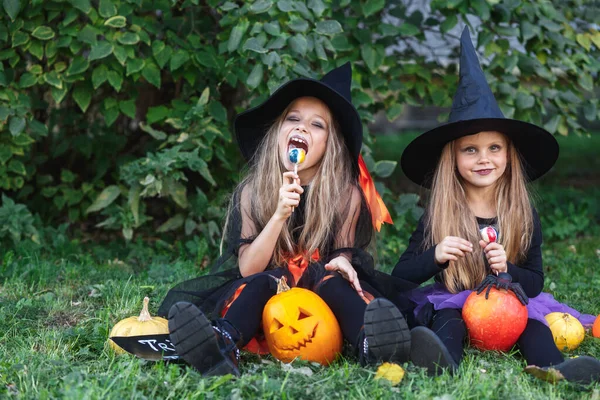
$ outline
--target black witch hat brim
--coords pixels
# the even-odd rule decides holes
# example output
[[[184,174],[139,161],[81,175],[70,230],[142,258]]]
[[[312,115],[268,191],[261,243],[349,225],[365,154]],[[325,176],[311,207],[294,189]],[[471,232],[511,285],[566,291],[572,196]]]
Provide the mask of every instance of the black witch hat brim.
[[[302,97],[313,97],[317,98],[325,103],[338,123],[354,164],[356,165],[361,150],[363,133],[360,118],[356,109],[348,99],[324,82],[307,78],[299,78],[287,82],[278,89],[262,104],[239,114],[234,121],[234,128],[238,144],[243,155],[246,160],[251,160],[270,126],[295,99]],[[346,72],[351,80],[351,72],[349,64],[339,68],[347,68]],[[349,97],[350,80],[347,81],[347,88]]]
[[[427,188],[431,187],[432,180],[443,149],[447,143],[465,136],[479,133],[496,131],[505,134],[520,153],[524,171],[528,180],[532,181],[541,177],[552,168],[559,156],[559,146],[554,136],[542,128],[526,122],[505,118],[482,118],[453,122],[433,129],[419,136],[408,145],[402,154],[401,166],[406,176],[415,183]]]

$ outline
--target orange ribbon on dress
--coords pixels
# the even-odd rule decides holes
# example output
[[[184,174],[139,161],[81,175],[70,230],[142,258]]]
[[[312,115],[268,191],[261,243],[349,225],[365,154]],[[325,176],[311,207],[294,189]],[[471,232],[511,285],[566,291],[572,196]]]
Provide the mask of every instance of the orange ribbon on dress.
[[[373,225],[379,232],[383,223],[393,224],[391,216],[381,197],[375,187],[374,182],[369,172],[362,156],[360,154],[358,159],[359,171],[359,184],[363,191],[372,216]]]
[[[297,284],[309,264],[309,260],[305,256],[304,254],[301,254],[287,260],[287,266],[294,279],[293,286]],[[319,261],[320,255],[317,248],[313,253],[311,257],[312,261]]]

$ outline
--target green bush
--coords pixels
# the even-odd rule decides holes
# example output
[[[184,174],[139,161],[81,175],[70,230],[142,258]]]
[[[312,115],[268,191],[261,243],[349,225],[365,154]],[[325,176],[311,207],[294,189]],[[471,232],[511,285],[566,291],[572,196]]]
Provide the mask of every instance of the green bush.
[[[597,99],[582,101],[593,88],[593,76],[598,76],[600,33],[592,27],[594,17],[584,1],[535,2],[484,0],[432,0],[429,16],[407,5],[411,2],[374,0],[361,1],[291,0],[222,1],[212,0],[3,0],[0,16],[0,187],[11,197],[39,214],[45,224],[77,223],[76,228],[89,232],[95,226],[119,230],[127,240],[137,231],[195,235],[201,231],[204,245],[215,246],[223,211],[223,195],[237,182],[242,164],[230,132],[232,117],[241,110],[260,103],[285,80],[298,76],[317,77],[345,61],[353,62],[353,99],[365,123],[373,120],[374,113],[383,109],[391,120],[401,114],[403,104],[449,106],[457,82],[456,69],[426,45],[426,35],[438,35],[442,40],[454,38],[451,29],[471,14],[483,20],[476,44],[487,61],[486,72],[506,116],[543,124],[554,133],[583,132],[575,117],[582,111],[590,122],[598,118]],[[389,176],[397,164],[389,161],[374,161],[367,146],[363,151],[369,168],[379,177]],[[456,41],[447,45],[450,58],[457,55]],[[512,39],[524,44],[523,50],[509,47]]]

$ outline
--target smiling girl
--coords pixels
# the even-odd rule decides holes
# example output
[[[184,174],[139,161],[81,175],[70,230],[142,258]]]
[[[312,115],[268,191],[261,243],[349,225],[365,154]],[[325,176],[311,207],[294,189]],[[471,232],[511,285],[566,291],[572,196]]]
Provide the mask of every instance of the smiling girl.
[[[558,157],[558,144],[552,135],[538,126],[504,117],[488,85],[480,66],[466,27],[461,38],[460,79],[448,123],[425,133],[409,144],[402,155],[402,169],[411,180],[431,190],[429,205],[410,240],[410,244],[394,268],[393,275],[420,284],[435,277],[436,283],[414,292],[413,298],[419,305],[415,310],[422,325],[413,329],[411,359],[417,365],[427,368],[430,373],[441,373],[445,369],[456,371],[463,357],[467,331],[461,312],[465,300],[472,291],[489,284],[498,286],[510,274],[514,291],[529,297],[527,324],[516,345],[529,365],[526,371],[544,379],[555,381],[563,379],[585,383],[600,380],[600,362],[592,357],[583,356],[566,360],[556,346],[544,316],[551,312],[569,312],[586,324],[593,323],[594,316],[581,314],[543,293],[544,277],[541,248],[542,234],[539,217],[531,204],[526,186],[527,182],[539,178],[551,168]],[[480,229],[492,225],[498,233],[498,240],[488,243],[480,238]]]
[[[350,100],[351,70],[348,63],[328,73],[321,81],[303,78],[292,80],[281,87],[263,104],[236,116],[235,131],[240,149],[249,163],[248,173],[234,193],[229,209],[225,235],[230,246],[226,254],[237,256],[236,279],[232,282],[225,278],[218,290],[203,290],[203,278],[182,283],[170,291],[158,313],[168,313],[171,340],[181,357],[204,375],[238,374],[237,352],[259,334],[263,308],[277,290],[276,278],[285,277],[290,285],[306,288],[315,292],[326,302],[338,320],[343,334],[363,364],[379,361],[407,361],[410,351],[410,331],[402,314],[392,302],[375,296],[406,290],[416,285],[375,272],[372,257],[365,251],[372,238],[375,224],[392,221],[381,216],[380,202],[367,202],[358,178],[363,178],[366,170],[359,157],[362,140],[362,126],[357,112]],[[302,148],[307,154],[296,175],[288,155],[292,148]]]

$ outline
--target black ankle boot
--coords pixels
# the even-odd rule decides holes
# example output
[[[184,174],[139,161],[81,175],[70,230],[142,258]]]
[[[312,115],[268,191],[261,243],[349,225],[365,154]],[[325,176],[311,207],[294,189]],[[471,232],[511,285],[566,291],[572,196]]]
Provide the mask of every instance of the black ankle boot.
[[[374,364],[387,361],[401,363],[408,361],[410,352],[410,346],[411,340],[409,328],[402,314],[392,302],[382,298],[376,298],[368,304],[364,314],[364,322],[363,329],[358,339],[357,347],[360,364],[364,366],[370,364]]]
[[[211,376],[231,374],[236,376],[240,375],[238,368],[239,351],[236,345],[240,335],[233,325],[222,319],[216,320],[213,325],[195,305],[185,302],[178,302],[170,308],[168,317],[169,321],[169,329],[171,341],[180,357],[195,368],[204,376]]]
[[[600,361],[592,357],[586,356],[581,356],[573,359],[568,359],[557,365],[544,367],[527,366],[524,371],[538,378],[553,383],[563,380],[586,385],[595,382],[600,382]]]
[[[443,342],[432,330],[422,326],[414,328],[411,332],[411,349],[410,353],[411,361],[417,366],[426,368],[430,375],[438,375],[442,374],[444,369],[448,369],[452,373],[456,371],[458,367],[458,363],[456,362]]]

